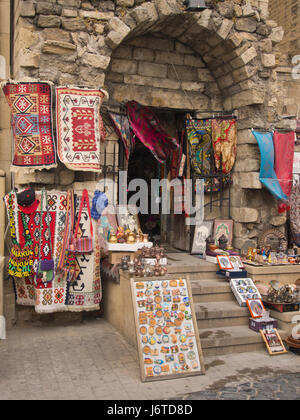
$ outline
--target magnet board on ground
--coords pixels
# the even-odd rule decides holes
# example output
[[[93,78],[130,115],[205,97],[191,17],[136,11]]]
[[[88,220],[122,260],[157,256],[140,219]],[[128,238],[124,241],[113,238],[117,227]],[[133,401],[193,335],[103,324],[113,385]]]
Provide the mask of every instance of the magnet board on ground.
[[[136,333],[142,382],[148,381],[163,380],[204,374],[205,370],[196,317],[194,310],[189,279],[159,279],[138,281],[131,278],[131,286],[136,329]]]

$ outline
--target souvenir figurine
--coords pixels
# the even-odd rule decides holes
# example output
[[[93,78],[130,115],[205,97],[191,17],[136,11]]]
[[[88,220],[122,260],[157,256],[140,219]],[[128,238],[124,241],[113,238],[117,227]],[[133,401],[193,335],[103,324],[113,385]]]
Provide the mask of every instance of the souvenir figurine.
[[[223,250],[224,252],[227,248],[228,240],[224,234],[219,238],[218,245],[219,243],[219,249]]]
[[[118,243],[118,240],[116,235],[114,231],[113,230],[110,232],[109,239],[109,243],[114,244]]]
[[[124,228],[119,226],[117,230],[116,235],[118,240],[124,239],[125,233],[125,232]]]
[[[132,244],[136,243],[136,235],[132,232],[128,233],[128,234],[126,242],[128,244]]]

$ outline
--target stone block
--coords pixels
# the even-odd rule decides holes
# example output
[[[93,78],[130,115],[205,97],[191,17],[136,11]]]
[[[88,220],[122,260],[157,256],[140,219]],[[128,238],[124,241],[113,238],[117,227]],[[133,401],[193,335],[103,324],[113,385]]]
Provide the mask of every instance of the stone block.
[[[71,55],[75,53],[76,51],[76,46],[73,44],[67,42],[61,41],[57,41],[51,40],[53,41],[45,41],[42,48],[42,52],[46,54],[65,55]]]
[[[234,172],[243,172],[247,173],[252,172],[256,172],[260,170],[260,161],[255,159],[248,159],[244,160],[241,160],[237,161],[234,167]]]
[[[34,17],[36,13],[35,6],[35,4],[31,2],[25,1],[27,2],[23,1],[21,2],[20,15],[23,17]]]
[[[144,61],[153,62],[154,60],[154,52],[152,49],[144,48],[135,48],[133,51],[133,58],[140,61]],[[130,47],[126,47],[126,49],[131,51]],[[127,55],[127,58],[130,58],[130,56]],[[126,58],[125,56],[124,58]]]
[[[284,31],[282,27],[275,27],[277,28],[273,28],[269,38],[270,38],[272,42],[276,43],[280,43],[283,40],[284,36]]]
[[[143,62],[139,62],[138,69],[138,74],[144,76],[159,77],[163,78],[167,77],[167,75],[168,69],[166,65],[154,63]]]
[[[62,18],[62,25],[63,29],[70,31],[84,31],[88,28],[87,27],[83,19],[77,18]]]
[[[115,59],[112,62],[111,70],[116,73],[132,74],[136,74],[137,72],[137,62],[131,60]]]
[[[241,92],[233,96],[232,99],[233,108],[235,109],[246,106],[250,105],[254,105],[263,104],[265,99],[266,93],[264,90],[256,90],[252,89],[254,90],[249,90]]]
[[[243,32],[248,32],[253,33],[256,31],[257,27],[257,23],[256,19],[250,18],[240,18],[236,20],[235,26],[236,30]]]
[[[78,15],[78,11],[76,9],[64,8],[63,8],[61,13],[62,17],[72,18],[76,18]]]
[[[272,217],[270,221],[270,224],[273,226],[277,227],[285,225],[287,221],[287,215],[285,212],[284,214]]]
[[[21,49],[22,48],[28,49],[33,46],[37,44],[39,42],[40,38],[38,33],[30,29],[28,29],[24,27],[20,27],[18,32],[18,37],[15,44],[17,50]]]
[[[42,1],[38,1],[36,5],[36,8],[37,14],[48,15],[60,15],[62,11],[62,7],[61,5],[53,4],[48,2]]]
[[[63,40],[65,42],[69,42],[71,41],[71,37],[70,33],[64,30],[56,28],[45,28],[41,33],[41,34],[45,40],[52,40],[59,41]]]
[[[79,8],[81,4],[81,0],[57,0],[57,3],[60,5],[67,7],[69,6],[70,7]]]
[[[116,5],[122,7],[126,8],[129,7],[133,7],[135,2],[135,0],[116,0]]]
[[[119,19],[114,17],[114,13],[112,12],[108,12],[90,11],[80,10],[79,13],[79,17],[82,18],[86,19],[104,21],[108,21],[111,19],[115,19],[119,20]],[[121,23],[124,25],[122,22]]]
[[[75,172],[67,169],[63,169],[65,170],[60,171],[59,176],[59,180],[60,184],[66,186],[66,185],[70,185],[74,182],[75,176]]]
[[[276,58],[274,54],[262,54],[261,58],[263,66],[267,68],[275,68],[276,66]]]
[[[255,58],[257,57],[257,52],[255,48],[254,47],[250,47],[245,51],[238,57],[232,61],[231,62],[232,67],[235,69],[236,69],[245,65],[249,63]]]
[[[235,222],[244,223],[256,223],[259,217],[259,213],[258,210],[251,208],[244,208],[246,207],[240,208],[234,208],[234,206],[231,210],[231,214],[232,218]]]
[[[18,58],[19,65],[20,67],[29,68],[39,68],[40,60],[40,54],[38,53],[31,52],[28,50],[24,50],[24,49],[20,51]]]
[[[171,52],[157,51],[155,55],[155,62],[157,63],[164,64],[184,65],[184,56],[180,54],[173,53]]]
[[[38,18],[38,26],[42,27],[43,28],[51,28],[55,27],[59,28],[61,25],[61,19],[59,16],[53,15],[40,15]]]
[[[82,63],[89,66],[94,67],[98,69],[106,70],[109,65],[110,61],[110,57],[100,55],[96,54],[89,53],[85,53],[82,58]]]
[[[238,173],[234,174],[234,178],[237,184],[238,185],[243,189],[262,189],[262,185],[259,179],[259,173],[257,172],[249,172],[245,173]]]

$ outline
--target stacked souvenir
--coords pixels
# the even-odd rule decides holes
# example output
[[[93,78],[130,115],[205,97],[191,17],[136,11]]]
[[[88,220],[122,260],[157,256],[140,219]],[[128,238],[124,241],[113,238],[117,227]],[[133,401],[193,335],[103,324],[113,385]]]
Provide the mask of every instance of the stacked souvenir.
[[[249,278],[244,278],[246,279],[231,279],[230,284],[232,290],[240,306],[247,306],[247,301],[250,300],[257,299],[261,299],[261,296],[258,290],[253,281]]]
[[[271,281],[270,284],[260,283],[257,284],[258,289],[261,290],[262,298],[266,306],[268,306],[273,309],[277,310],[281,312],[294,311],[299,311],[300,294],[300,290],[299,285],[295,284],[290,284],[284,285],[277,281]]]
[[[137,277],[156,277],[165,276],[167,273],[167,268],[160,263],[162,254],[156,254],[156,258],[154,266],[152,263],[148,264],[146,259],[142,256],[145,255],[145,249],[144,252],[133,259],[130,258],[130,256],[123,257],[120,267],[122,270],[127,271],[132,275],[134,275]]]

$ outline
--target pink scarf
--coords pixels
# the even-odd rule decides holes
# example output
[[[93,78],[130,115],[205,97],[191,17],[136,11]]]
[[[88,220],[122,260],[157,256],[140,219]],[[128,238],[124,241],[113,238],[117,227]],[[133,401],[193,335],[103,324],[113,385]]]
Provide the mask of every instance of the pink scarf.
[[[293,180],[293,162],[294,158],[295,136],[295,132],[286,133],[282,133],[274,132],[273,140],[274,144],[275,156],[275,166],[274,168],[281,187],[284,193],[290,198],[292,186]],[[278,208],[278,213],[283,213],[286,211],[290,210],[290,206],[285,203],[279,203]]]

